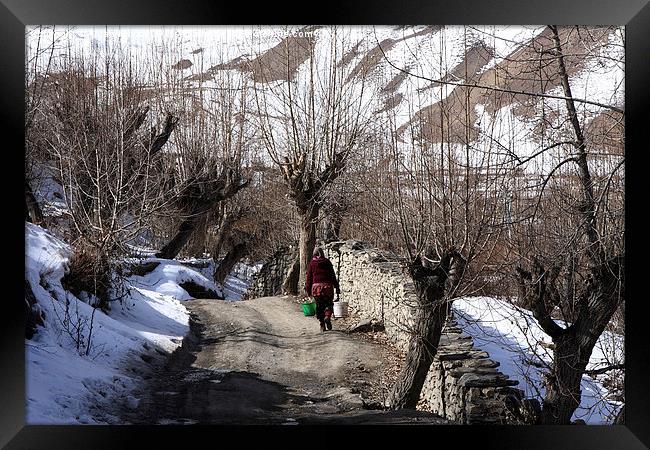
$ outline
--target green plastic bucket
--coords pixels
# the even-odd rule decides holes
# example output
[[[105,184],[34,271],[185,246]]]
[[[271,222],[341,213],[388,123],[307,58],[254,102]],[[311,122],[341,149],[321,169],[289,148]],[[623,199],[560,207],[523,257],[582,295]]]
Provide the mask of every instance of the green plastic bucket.
[[[305,316],[311,316],[315,315],[316,311],[316,303],[303,303],[301,304],[303,312]]]

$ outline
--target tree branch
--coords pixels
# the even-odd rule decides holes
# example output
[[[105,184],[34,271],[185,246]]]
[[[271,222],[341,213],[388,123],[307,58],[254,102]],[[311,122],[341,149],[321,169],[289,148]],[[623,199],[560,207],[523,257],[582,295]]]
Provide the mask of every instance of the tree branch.
[[[151,157],[152,156],[159,152],[166,143],[179,122],[179,118],[175,117],[171,114],[167,114],[163,131],[156,136],[156,130],[152,128],[152,140],[151,144],[148,149]]]
[[[590,375],[600,375],[612,370],[624,370],[625,368],[625,363],[620,363],[622,364],[616,364],[597,369],[587,370],[586,369],[585,374]]]

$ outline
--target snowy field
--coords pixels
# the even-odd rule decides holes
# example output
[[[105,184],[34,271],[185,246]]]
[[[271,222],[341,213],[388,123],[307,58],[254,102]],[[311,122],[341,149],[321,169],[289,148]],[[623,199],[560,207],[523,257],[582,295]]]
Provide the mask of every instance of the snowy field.
[[[503,300],[486,297],[468,297],[454,300],[453,309],[458,322],[465,332],[473,337],[476,346],[482,350],[487,351],[492,359],[500,363],[499,370],[520,382],[517,388],[524,390],[527,397],[537,397],[541,401],[546,393],[542,381],[542,369],[539,365],[550,364],[552,353],[547,347],[551,340],[538,325],[531,312],[517,307]],[[605,375],[598,375],[596,379],[584,374],[581,386],[582,393],[581,404],[574,414],[573,420],[581,419],[590,424],[610,424],[622,404],[611,398],[613,393],[604,386]],[[624,362],[624,337],[605,331],[593,350],[587,370],[600,368]]]
[[[141,354],[156,352],[160,354],[170,353],[180,345],[189,328],[189,315],[182,302],[192,298],[179,284],[189,280],[210,289],[222,292],[213,282],[194,270],[175,261],[151,259],[160,263],[152,272],[142,276],[133,275],[126,278],[120,291],[111,293],[111,297],[122,297],[112,302],[108,314],[95,310],[85,301],[76,297],[62,287],[61,283],[71,252],[69,246],[38,226],[26,223],[26,279],[30,284],[44,317],[45,327],[39,327],[32,340],[26,340],[26,378],[27,424],[89,424],[114,423],[119,419],[108,412],[116,399],[126,399],[129,407],[136,407],[139,399],[131,394],[144,383],[142,377],[127,369],[133,360],[138,361]],[[232,280],[226,287],[226,294],[234,297],[245,288],[245,282]]]

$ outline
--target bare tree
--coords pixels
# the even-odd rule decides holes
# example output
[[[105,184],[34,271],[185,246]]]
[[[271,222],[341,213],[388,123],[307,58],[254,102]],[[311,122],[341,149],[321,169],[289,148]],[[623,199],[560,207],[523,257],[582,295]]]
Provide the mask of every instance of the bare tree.
[[[410,341],[409,347],[404,365],[390,394],[389,403],[391,409],[415,408],[418,403],[421,391],[434,358],[436,354],[443,326],[448,316],[448,305],[445,298],[447,289],[455,289],[460,281],[465,265],[465,258],[452,247],[443,256],[440,262],[433,267],[423,264],[421,255],[409,264],[409,274],[414,282],[417,299],[416,313],[413,319],[413,336]]]
[[[559,269],[545,267],[539,257],[533,257],[532,270],[519,268],[521,296],[532,306],[533,314],[544,331],[552,338],[554,345],[553,364],[547,376],[546,389],[542,412],[542,423],[569,423],[581,399],[580,383],[595,344],[624,298],[624,255],[619,248],[607,244],[599,230],[599,215],[604,213],[594,190],[594,183],[588,157],[590,153],[589,144],[577,111],[566,66],[560,29],[556,26],[549,26],[554,43],[553,56],[557,61],[557,67],[564,93],[566,109],[574,139],[571,143],[574,153],[554,167],[547,180],[560,165],[575,164],[577,181],[574,185],[581,199],[574,211],[579,221],[570,238],[573,244],[583,240],[584,244],[579,252],[587,264],[584,271],[572,263],[559,274]],[[560,325],[550,316],[555,305],[559,306],[568,305],[573,310],[564,326]],[[562,294],[558,289],[559,277],[565,277],[564,284],[570,288],[563,299],[558,299]],[[621,166],[622,162],[614,167],[612,174]]]
[[[533,248],[554,256],[548,270],[522,271],[522,292],[526,292],[524,303],[530,306],[544,325],[553,328],[550,312],[556,307],[585,333],[596,333],[577,347],[555,351],[554,365],[569,363],[580,373],[571,375],[571,385],[578,390],[568,391],[566,382],[557,383],[555,372],[567,373],[566,367],[551,369],[551,401],[546,408],[545,417],[558,417],[557,404],[572,398],[573,406],[579,405],[579,382],[593,345],[619,304],[613,300],[621,298],[621,216],[617,216],[621,202],[619,195],[621,159],[610,165],[610,172],[599,178],[600,193],[590,192],[593,185],[587,157],[595,152],[586,150],[584,134],[575,105],[581,105],[583,117],[588,108],[600,110],[605,123],[614,123],[603,135],[609,137],[622,121],[611,118],[623,112],[619,106],[594,99],[574,97],[568,79],[583,69],[599,49],[611,47],[610,28],[557,29],[549,26],[543,33],[490,68],[473,74],[461,66],[452,71],[456,77],[434,78],[412,69],[398,67],[384,54],[390,66],[415,79],[427,81],[443,90],[445,86],[452,90],[441,95],[443,100],[409,115],[414,119],[398,128],[398,135],[417,125],[413,134],[440,143],[439,166],[426,164],[424,158],[419,166],[433,177],[416,180],[418,165],[408,153],[395,152],[392,162],[403,161],[403,167],[393,172],[391,189],[399,194],[392,201],[390,195],[377,196],[385,210],[384,217],[397,210],[404,250],[421,248],[430,237],[416,224],[429,223],[436,241],[452,244],[474,242],[478,245],[466,247],[468,263],[464,285],[476,292],[482,275],[497,270],[503,276],[511,258],[530,253]],[[485,114],[493,116],[504,106],[513,103],[519,108],[517,113],[537,122],[534,133],[553,132],[550,143],[546,142],[528,158],[517,154],[516,142],[503,144],[503,134]],[[569,157],[563,157],[536,188],[540,195],[532,199],[528,194],[534,175],[521,175],[516,172],[532,160],[548,161],[550,154],[571,145],[577,152]],[[580,302],[606,297],[611,300],[590,320],[586,314],[580,322]],[[565,123],[558,119],[558,113],[546,105],[560,101],[565,102],[570,118]],[[569,213],[563,199],[572,198],[578,192],[583,199],[574,209],[578,214]],[[563,59],[560,36],[564,36],[564,46],[569,48],[570,65],[560,64]],[[446,74],[442,53],[439,60],[427,60],[438,67],[435,73]],[[574,180],[563,169],[574,163],[580,174]],[[465,157],[451,151],[453,141],[463,145]],[[542,103],[542,121],[529,109]],[[584,252],[576,245],[578,236],[587,236]],[[570,124],[574,139],[568,137],[563,124]],[[565,407],[560,420],[568,421],[571,415]],[[476,125],[478,120],[485,122],[486,117],[491,130]],[[483,104],[483,116],[470,106]],[[581,261],[591,259],[593,263],[580,270]],[[607,156],[598,160],[600,167],[606,167]],[[607,241],[608,252],[598,249]],[[550,90],[560,86],[562,95]],[[565,182],[565,186],[553,180],[553,176]],[[582,290],[575,289],[581,281],[585,285]],[[596,230],[606,233],[606,241]],[[559,266],[557,255],[564,255]],[[396,176],[403,168],[404,176]],[[516,186],[522,179],[525,186]]]
[[[296,45],[290,46],[291,40],[284,39],[284,48],[275,49],[282,56],[276,61],[287,75],[279,82],[264,77],[255,85],[260,127],[264,145],[271,159],[281,170],[290,197],[299,215],[299,257],[285,283],[285,290],[294,294],[298,292],[298,285],[303,285],[307,268],[316,240],[317,225],[325,194],[329,187],[342,173],[350,156],[361,144],[369,117],[369,102],[363,76],[346,80],[344,67],[337,64],[345,40],[336,27],[318,32],[328,33],[329,48],[324,51],[317,49],[313,37],[300,39]],[[305,74],[295,74],[290,63],[295,57],[295,52],[307,52],[310,60]]]
[[[28,97],[33,90],[37,95],[30,103],[28,149],[34,149],[28,155],[28,162],[51,178],[51,185],[58,184],[62,192],[60,201],[65,203],[64,216],[67,220],[59,227],[83,261],[93,260],[93,283],[88,282],[85,289],[98,297],[101,308],[107,307],[112,259],[122,254],[126,245],[147,226],[154,212],[168,205],[169,196],[165,189],[169,169],[160,156],[179,120],[172,114],[167,114],[162,126],[154,124],[151,118],[144,80],[136,75],[144,62],[128,59],[118,45],[111,56],[91,58],[69,47],[43,70],[38,66],[28,90]],[[26,181],[26,194],[31,191]],[[79,264],[81,271],[88,269]]]
[[[392,238],[400,237],[399,251],[407,256],[407,271],[414,283],[417,301],[412,306],[414,313],[410,324],[404,324],[411,337],[406,360],[390,395],[389,404],[392,409],[416,407],[426,377],[437,351],[440,336],[455,297],[472,292],[480,281],[503,230],[495,226],[502,218],[503,209],[498,195],[505,172],[494,156],[494,146],[476,147],[472,113],[468,107],[473,91],[468,89],[453,96],[445,92],[414,96],[423,107],[433,101],[435,108],[428,108],[417,120],[400,126],[395,112],[387,111],[381,128],[385,137],[383,155],[377,161],[384,172],[370,177],[384,179],[389,183],[377,191],[376,197],[386,212],[379,214],[394,222]],[[450,70],[441,52],[437,63],[441,72]],[[458,69],[468,78],[470,68],[467,61]],[[415,117],[415,111],[410,111],[409,117]],[[466,50],[470,48],[470,42],[465,43]],[[407,84],[407,90],[417,87]],[[417,101],[409,107],[417,108]]]
[[[249,185],[251,179],[246,179],[245,168],[251,130],[248,115],[248,100],[249,90],[245,81],[237,82],[231,75],[216,73],[212,80],[218,89],[207,91],[200,88],[187,94],[185,89],[181,94],[189,96],[186,102],[185,127],[176,136],[177,187],[175,206],[182,219],[175,233],[157,254],[158,257],[171,259],[177,256],[193,235],[197,228],[220,203],[234,196],[242,189]]]

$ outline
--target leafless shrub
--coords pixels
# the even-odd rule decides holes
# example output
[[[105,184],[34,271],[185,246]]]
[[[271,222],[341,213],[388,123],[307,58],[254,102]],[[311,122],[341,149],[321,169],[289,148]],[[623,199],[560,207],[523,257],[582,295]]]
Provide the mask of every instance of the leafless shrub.
[[[90,246],[81,244],[75,248],[69,260],[67,271],[61,281],[62,286],[77,297],[80,297],[82,292],[97,299],[97,303],[91,306],[104,310],[108,310],[109,306],[109,298],[111,286],[111,266],[106,255],[99,254],[96,249]]]

